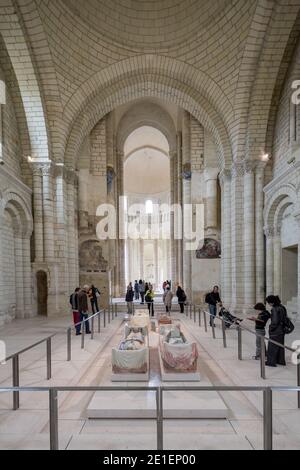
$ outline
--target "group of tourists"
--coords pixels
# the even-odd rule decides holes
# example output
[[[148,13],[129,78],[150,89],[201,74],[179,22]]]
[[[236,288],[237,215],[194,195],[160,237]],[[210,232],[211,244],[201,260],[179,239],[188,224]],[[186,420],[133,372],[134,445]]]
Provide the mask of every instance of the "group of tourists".
[[[266,358],[266,365],[270,367],[275,367],[278,365],[286,366],[285,355],[285,348],[283,347],[285,342],[285,335],[291,333],[294,328],[287,315],[286,308],[283,306],[279,296],[271,295],[266,298],[266,303],[257,303],[253,308],[257,314],[247,318],[255,323],[256,343],[256,353],[253,359],[258,361],[261,357],[262,351],[262,343],[261,338],[266,336],[266,325],[270,320],[269,329],[269,335],[268,348],[265,348]],[[228,312],[223,306],[220,296],[218,286],[215,286],[212,291],[206,295],[205,300],[209,307],[210,321],[210,326],[214,326],[214,321],[217,314],[217,306],[221,307],[218,315],[222,316],[226,326],[230,327],[233,324],[238,324],[244,319],[239,319]],[[270,306],[270,311],[267,309],[266,304]]]
[[[77,287],[70,297],[70,304],[72,309],[74,325],[75,325],[76,335],[81,335],[81,329],[84,321],[85,326],[85,330],[86,334],[90,334],[91,332],[88,318],[89,314],[89,302],[91,307],[93,314],[97,313],[99,310],[98,303],[98,299],[100,296],[100,292],[96,286],[92,285],[85,285],[83,288]]]
[[[127,310],[128,314],[133,314],[133,304],[134,300],[140,301],[140,305],[147,304],[150,316],[154,316],[154,299],[155,295],[153,285],[143,280],[135,281],[133,286],[131,281],[127,287],[125,299],[127,306]],[[167,313],[170,313],[172,308],[172,303],[174,295],[171,289],[171,281],[165,281],[163,285],[163,302],[165,306]],[[184,309],[185,303],[187,298],[185,293],[181,286],[178,286],[176,292],[181,313],[184,313]]]
[[[140,301],[141,305],[147,304],[149,312],[154,317],[154,305],[153,307],[154,299],[154,295],[155,297],[153,286],[152,284],[143,280],[138,280],[140,281],[134,280],[134,288],[131,281],[127,287],[125,300],[127,303],[127,308],[128,314],[133,314],[133,304],[134,300]]]

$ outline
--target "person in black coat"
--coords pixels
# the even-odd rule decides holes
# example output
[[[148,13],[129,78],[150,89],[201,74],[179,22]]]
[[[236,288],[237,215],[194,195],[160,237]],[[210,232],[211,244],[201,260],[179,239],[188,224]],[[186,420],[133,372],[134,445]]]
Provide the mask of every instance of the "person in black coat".
[[[178,302],[180,306],[180,312],[183,313],[184,313],[184,306],[186,299],[186,295],[184,291],[181,287],[182,286],[178,286],[177,288],[176,295],[178,299]]]
[[[127,290],[125,300],[127,303],[127,308],[128,314],[132,314],[133,312],[133,305],[134,295],[134,291],[132,287],[132,283],[130,283],[127,288]]]
[[[271,323],[269,327],[269,335],[270,339],[275,341],[280,344],[284,345],[285,340],[284,325],[284,321],[287,314],[285,307],[281,303],[279,296],[269,295],[266,300],[268,304],[272,307],[271,312]],[[285,366],[286,365],[285,356],[285,349],[278,345],[270,342],[268,343],[267,360],[266,365],[272,367],[276,367],[277,364]]]

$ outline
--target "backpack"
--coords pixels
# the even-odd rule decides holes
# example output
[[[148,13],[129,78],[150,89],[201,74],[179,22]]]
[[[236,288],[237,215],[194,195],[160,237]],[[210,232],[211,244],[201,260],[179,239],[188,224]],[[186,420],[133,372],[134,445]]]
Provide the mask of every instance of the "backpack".
[[[207,293],[205,297],[205,303],[210,304],[211,298],[211,294],[209,293]]]
[[[283,328],[284,334],[290,334],[294,331],[295,327],[291,320],[290,319],[286,314],[283,321]]]

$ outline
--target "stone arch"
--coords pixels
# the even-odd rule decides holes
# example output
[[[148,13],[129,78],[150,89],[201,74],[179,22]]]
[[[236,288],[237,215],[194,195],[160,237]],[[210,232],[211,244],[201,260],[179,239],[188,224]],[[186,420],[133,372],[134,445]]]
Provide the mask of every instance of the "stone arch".
[[[147,102],[147,109],[145,109],[145,103],[142,102],[132,106],[125,114],[122,118],[118,126],[117,133],[117,148],[123,149],[126,139],[134,130],[144,126],[154,127],[160,131],[165,136],[169,143],[170,152],[176,149],[176,130],[171,116],[159,105]]]
[[[3,215],[6,209],[10,209],[15,215],[19,221],[22,226],[22,234],[25,238],[29,238],[31,236],[33,229],[33,222],[30,208],[24,199],[16,193],[9,191],[5,193],[0,201],[0,216]]]
[[[2,22],[5,27],[1,28],[1,32],[6,49],[16,76],[22,100],[26,118],[27,126],[30,138],[31,150],[31,157],[47,160],[50,154],[48,134],[44,109],[44,103],[36,69],[32,56],[31,48],[28,42],[23,22],[17,5],[12,0],[6,0],[1,4],[2,8],[5,12],[0,18],[0,28]],[[8,23],[11,28],[6,28]]]
[[[16,193],[7,191],[3,195],[0,201],[0,219],[4,219],[5,215],[8,214],[11,221],[11,226],[4,224],[4,232],[0,236],[4,240],[4,244],[0,243],[0,258],[4,260],[2,270],[1,268],[0,277],[7,277],[12,280],[8,288],[12,290],[8,294],[9,299],[5,300],[6,304],[4,307],[9,317],[15,317],[22,318],[32,315],[31,282],[31,267],[30,244],[30,237],[33,231],[31,212],[26,201]],[[8,263],[4,262],[9,253],[10,258]]]
[[[299,1],[287,9],[285,0],[279,0],[274,6],[265,35],[263,47],[260,54],[255,77],[251,91],[251,98],[248,119],[246,145],[246,158],[251,159],[257,159],[266,149],[268,133],[268,126],[274,92],[278,78],[282,62],[285,58],[286,50],[289,43],[290,36],[297,21],[297,17],[299,12]],[[276,47],[276,56],[273,52]],[[280,35],[280,41],[277,40]]]
[[[158,98],[168,102],[171,102],[186,110],[202,123],[201,124],[209,129],[214,138],[218,149],[219,163],[221,168],[225,167],[230,168],[232,159],[231,147],[228,135],[224,124],[220,116],[204,97],[199,94],[195,89],[191,89],[186,83],[181,83],[172,78],[160,75],[147,74],[140,76],[126,76],[123,80],[115,82],[106,88],[102,88],[98,95],[92,101],[83,114],[79,116],[74,124],[69,137],[66,151],[65,162],[67,166],[74,167],[74,161],[84,139],[91,131],[100,119],[114,109],[121,105],[140,98],[151,97]]]
[[[274,227],[279,219],[281,213],[280,209],[287,204],[287,206],[296,204],[297,198],[295,189],[293,185],[285,185],[278,189],[273,195],[267,203],[264,211],[265,225],[269,227]]]

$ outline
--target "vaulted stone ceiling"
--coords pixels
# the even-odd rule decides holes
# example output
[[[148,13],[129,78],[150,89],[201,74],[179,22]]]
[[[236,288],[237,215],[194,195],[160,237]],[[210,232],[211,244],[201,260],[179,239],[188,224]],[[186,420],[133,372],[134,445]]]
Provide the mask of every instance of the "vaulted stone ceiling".
[[[175,45],[179,42],[185,41],[196,36],[200,29],[208,28],[211,22],[216,20],[217,16],[221,14],[224,8],[236,2],[229,0],[183,0],[116,0],[112,1],[102,0],[62,0],[68,7],[87,24],[105,36],[116,42],[137,47],[151,47]]]

